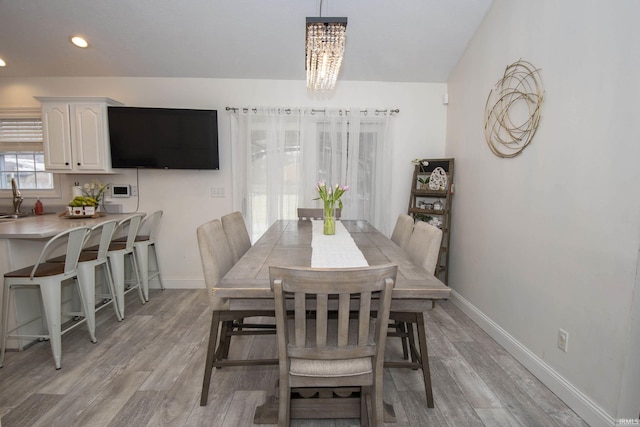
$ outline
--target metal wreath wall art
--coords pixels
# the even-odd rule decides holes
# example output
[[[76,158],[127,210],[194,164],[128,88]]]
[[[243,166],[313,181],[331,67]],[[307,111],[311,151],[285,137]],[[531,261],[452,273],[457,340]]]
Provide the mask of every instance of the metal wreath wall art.
[[[533,139],[540,121],[544,93],[540,70],[527,61],[520,60],[506,67],[504,75],[490,92],[485,105],[485,121],[484,128],[485,138],[492,152],[497,156],[503,158],[515,157],[523,151]]]

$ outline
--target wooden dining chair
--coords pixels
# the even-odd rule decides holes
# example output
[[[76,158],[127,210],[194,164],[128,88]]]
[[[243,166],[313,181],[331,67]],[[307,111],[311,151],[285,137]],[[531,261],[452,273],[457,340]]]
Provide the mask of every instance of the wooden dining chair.
[[[237,211],[230,214],[225,215],[221,217],[221,221],[223,229],[233,254],[234,263],[238,261],[247,251],[251,246],[251,241],[241,212]]]
[[[414,218],[407,214],[400,214],[398,217],[390,239],[399,246],[403,249],[406,250],[413,231],[414,225]]]
[[[212,316],[208,348],[200,402],[202,407],[207,404],[211,375],[214,367],[249,365],[277,365],[277,359],[266,359],[232,360],[228,358],[231,341],[231,337],[235,335],[254,335],[275,334],[274,324],[249,324],[245,322],[245,318],[258,317],[275,317],[275,312],[271,310],[239,310],[229,311],[228,302],[215,296],[212,291],[219,281],[234,266],[234,255],[228,241],[221,221],[216,219],[199,226],[197,230],[197,237],[205,281],[212,310]]]
[[[397,272],[397,265],[380,266],[348,269],[326,269],[270,267],[270,281],[275,300],[279,363],[279,388],[278,427],[290,426],[291,410],[291,394],[293,390],[306,394],[303,389],[330,388],[359,387],[361,392],[360,403],[362,425],[383,426],[384,421],[383,388],[383,366],[385,345],[391,298]],[[293,317],[287,314],[289,301],[293,307]],[[377,302],[377,312],[372,312],[372,302]],[[316,403],[323,404],[324,397],[317,397]],[[353,312],[357,313],[356,319],[349,316]],[[338,395],[343,394],[341,390],[335,390]],[[340,418],[342,414],[336,412],[336,418]]]
[[[297,208],[298,220],[317,219],[319,220],[324,218],[324,208]],[[339,219],[341,215],[341,209],[336,207],[335,212],[335,219]]]
[[[391,311],[390,316],[391,325],[395,332],[390,331],[389,336],[400,337],[403,341],[403,351],[405,359],[410,356],[414,365],[422,370],[427,403],[430,408],[434,407],[433,394],[431,384],[430,371],[427,350],[426,336],[423,313],[417,312],[405,312]],[[440,229],[422,221],[418,221],[414,227],[406,251],[413,262],[432,274],[435,273],[440,251],[440,247],[443,233]],[[416,345],[414,326],[417,327],[418,339],[418,345]],[[386,362],[384,366],[395,367],[394,363]]]

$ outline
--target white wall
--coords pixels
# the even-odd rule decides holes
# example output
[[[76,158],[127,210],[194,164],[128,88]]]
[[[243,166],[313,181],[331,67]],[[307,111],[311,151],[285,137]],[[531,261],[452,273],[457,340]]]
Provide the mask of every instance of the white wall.
[[[195,233],[197,225],[231,212],[231,185],[229,131],[229,115],[224,107],[239,107],[253,105],[400,108],[395,127],[394,156],[390,166],[394,172],[393,189],[389,204],[395,216],[407,209],[409,188],[413,170],[412,159],[418,157],[441,157],[444,152],[446,117],[446,106],[442,105],[442,96],[446,91],[446,84],[354,82],[340,82],[332,94],[308,94],[304,81],[132,78],[0,78],[0,108],[40,106],[33,96],[106,96],[131,106],[218,109],[221,167],[221,171],[187,171],[139,170],[139,210],[149,212],[156,209],[164,209],[159,245],[164,278],[169,287],[204,287]],[[63,179],[63,197],[58,200],[44,200],[45,204],[65,205],[70,198],[70,187],[75,179],[84,182],[87,178],[76,175]],[[136,171],[128,171],[125,175],[99,177],[103,182],[136,184]],[[210,197],[212,187],[225,187],[226,198]],[[126,202],[126,209],[136,209],[137,199],[131,199]],[[32,206],[27,199],[23,206]]]
[[[456,157],[456,194],[454,202],[450,285],[459,296],[458,303],[512,350],[558,394],[592,425],[605,425],[619,418],[637,418],[640,411],[640,379],[638,375],[638,339],[637,300],[632,304],[637,274],[640,243],[640,166],[638,103],[640,96],[640,29],[636,21],[640,14],[640,1],[573,0],[557,1],[496,0],[450,79],[446,155]],[[540,127],[531,145],[518,158],[500,159],[491,153],[482,135],[485,99],[508,65],[522,58],[540,68],[546,92]],[[561,352],[556,345],[559,327],[569,332],[568,353]]]

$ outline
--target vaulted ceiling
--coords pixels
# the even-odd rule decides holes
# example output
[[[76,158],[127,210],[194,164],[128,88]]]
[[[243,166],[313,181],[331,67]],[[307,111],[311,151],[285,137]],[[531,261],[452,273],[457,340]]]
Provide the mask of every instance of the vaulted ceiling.
[[[182,77],[305,80],[304,58],[305,20],[306,16],[319,16],[320,0],[0,0],[0,56],[8,65],[0,68],[0,77],[72,76]],[[339,80],[415,82],[445,82],[476,31],[493,0],[323,0],[321,16],[346,16],[348,20],[346,50]],[[74,34],[84,35],[91,45],[81,50],[70,43],[69,39]]]

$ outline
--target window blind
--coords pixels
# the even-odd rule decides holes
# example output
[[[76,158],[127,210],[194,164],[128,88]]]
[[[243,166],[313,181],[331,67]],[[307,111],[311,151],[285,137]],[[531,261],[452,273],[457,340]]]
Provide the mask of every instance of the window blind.
[[[0,118],[0,151],[42,151],[43,132],[41,119],[33,118]]]

